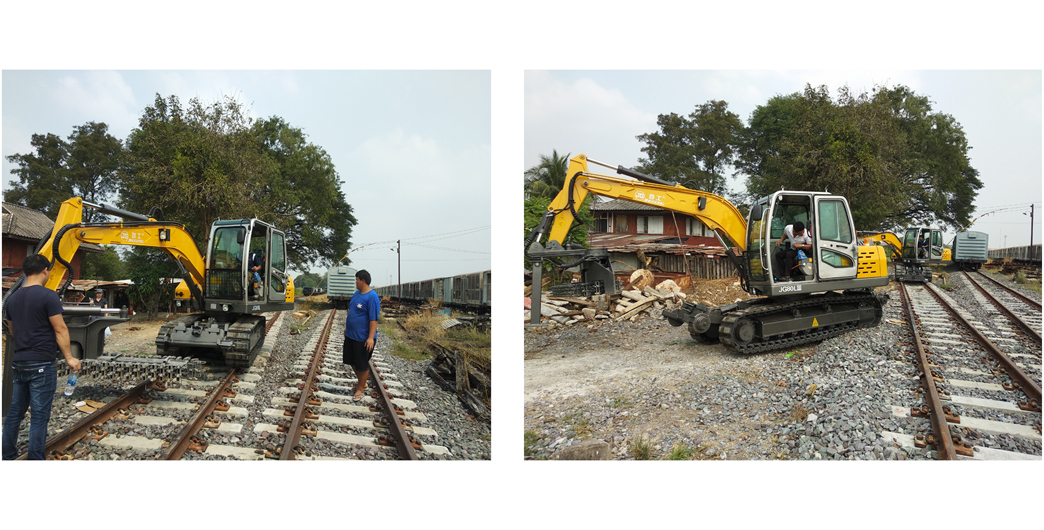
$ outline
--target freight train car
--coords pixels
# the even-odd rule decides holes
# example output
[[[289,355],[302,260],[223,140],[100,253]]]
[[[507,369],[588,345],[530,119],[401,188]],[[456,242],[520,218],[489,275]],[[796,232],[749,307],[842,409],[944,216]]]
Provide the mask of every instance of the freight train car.
[[[456,307],[481,312],[488,312],[491,304],[491,271],[487,271],[463,274],[455,276],[411,282],[401,284],[401,300],[419,303],[425,303],[431,300],[439,302],[443,305]],[[388,298],[398,298],[400,294],[400,284],[394,284],[374,288],[380,296]]]
[[[1037,245],[1004,248],[988,250],[988,258],[997,260],[1010,259],[1017,262],[1031,264],[1040,265],[1042,253],[1041,244],[1035,244]]]
[[[952,262],[962,270],[966,269],[977,270],[988,260],[988,234],[982,232],[966,231],[958,234],[954,240],[952,250]]]
[[[327,275],[327,284],[326,291],[328,300],[334,305],[335,309],[347,309],[352,296],[356,290],[356,269],[345,266],[337,266],[328,270]]]

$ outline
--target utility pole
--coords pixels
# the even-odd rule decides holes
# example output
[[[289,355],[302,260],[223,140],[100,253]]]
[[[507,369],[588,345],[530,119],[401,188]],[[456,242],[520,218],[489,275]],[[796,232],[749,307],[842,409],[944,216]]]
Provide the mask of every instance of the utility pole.
[[[397,240],[397,254],[398,276],[398,301],[401,306],[401,240]]]
[[[1034,206],[1032,203],[1030,212],[1031,222],[1030,244],[1031,247],[1033,244],[1033,231],[1034,225],[1033,227],[1034,221]]]

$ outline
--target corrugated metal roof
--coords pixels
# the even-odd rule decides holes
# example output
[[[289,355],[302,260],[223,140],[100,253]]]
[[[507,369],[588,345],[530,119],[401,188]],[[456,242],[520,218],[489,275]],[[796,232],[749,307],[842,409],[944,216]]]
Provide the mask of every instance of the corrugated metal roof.
[[[13,203],[2,202],[2,233],[9,237],[24,239],[32,241],[38,241],[49,234],[54,225],[54,221],[48,218],[44,213]],[[100,245],[84,243],[80,247],[87,252],[101,252],[104,250]]]
[[[665,212],[666,210],[651,205],[619,199],[612,200],[600,203],[596,202],[590,206],[591,211],[660,211]]]
[[[601,234],[588,234],[588,243],[591,248],[604,248],[612,252],[634,252],[638,250],[645,252],[661,252],[677,254],[725,255],[724,249],[720,246],[677,244],[677,237],[668,235]],[[689,239],[683,238],[686,243]]]
[[[672,235],[656,234],[599,233],[599,234],[588,234],[588,242],[591,247],[602,248],[613,246],[638,245],[643,245],[664,242],[664,243],[677,244],[678,238]]]
[[[9,236],[33,240],[38,240],[48,235],[54,224],[46,215],[39,211],[15,204],[5,202],[1,204],[3,209],[2,218],[2,233]]]

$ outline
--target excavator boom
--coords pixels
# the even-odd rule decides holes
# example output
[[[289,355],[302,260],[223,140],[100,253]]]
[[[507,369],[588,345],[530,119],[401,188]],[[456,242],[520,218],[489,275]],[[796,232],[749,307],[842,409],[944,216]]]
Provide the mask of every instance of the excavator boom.
[[[616,198],[649,205],[675,212],[696,217],[721,237],[725,237],[727,246],[744,250],[746,228],[746,220],[736,207],[719,195],[664,183],[646,182],[592,173],[588,171],[588,158],[583,153],[570,160],[567,176],[566,189],[559,193],[548,207],[549,212],[557,212],[548,239],[552,241],[563,242],[574,221],[576,211],[590,193],[606,197]],[[652,179],[639,173],[618,168],[621,173]],[[599,162],[589,161],[603,166]]]

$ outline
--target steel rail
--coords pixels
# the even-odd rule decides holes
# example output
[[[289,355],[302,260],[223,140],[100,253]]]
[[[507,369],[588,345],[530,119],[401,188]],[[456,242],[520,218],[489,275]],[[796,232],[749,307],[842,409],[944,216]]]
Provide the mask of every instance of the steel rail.
[[[212,391],[210,397],[205,404],[199,408],[194,416],[179,433],[176,439],[170,444],[165,452],[160,456],[160,460],[179,460],[192,443],[192,438],[205,424],[208,416],[215,410],[217,403],[223,399],[226,390],[230,388],[235,379],[236,369],[232,368],[226,375],[216,389]]]
[[[336,310],[332,310],[321,332],[320,338],[317,342],[313,351],[308,371],[305,377],[300,397],[296,406],[295,412],[289,428],[286,434],[286,438],[280,456],[280,460],[294,460],[294,448],[298,445],[303,429],[303,420],[312,392],[311,388],[315,378],[329,339],[332,325],[335,320]]]
[[[383,411],[388,418],[389,430],[392,434],[401,460],[419,460],[413,447],[403,424],[399,419],[390,395],[384,387],[380,380],[376,366],[371,358],[369,365],[371,381],[378,392],[378,399]]]
[[[68,429],[56,435],[46,442],[45,449],[45,456],[55,452],[63,452],[79,441],[90,432],[91,427],[105,423],[115,415],[120,409],[128,407],[139,399],[154,381],[144,381],[117,399],[98,409]],[[28,455],[27,451],[16,458],[18,460],[26,460]]]
[[[978,272],[978,275],[986,279],[1010,293],[1026,303],[1034,307],[1038,310],[1042,310],[1042,305],[1041,303],[1031,299],[1019,292],[1006,286],[985,274]]]
[[[1008,376],[1019,384],[1022,391],[1032,400],[1041,401],[1041,389],[1039,385],[1025,374],[1011,359],[959,313],[942,299],[931,284],[926,284],[930,292],[956,320],[962,324],[991,355],[994,359],[1004,367]]]
[[[913,306],[903,282],[899,282],[900,294],[912,335],[914,345],[919,361],[921,372],[922,381],[925,388],[925,400],[930,409],[932,427],[938,442],[937,449],[939,460],[957,460],[956,451],[948,427],[940,396],[935,384],[931,370],[931,366],[927,358],[916,323],[916,317]]]
[[[961,271],[969,281],[982,294],[999,310],[1013,321],[1028,334],[1039,344],[1043,341],[1040,333],[1036,328],[1026,321],[985,289],[965,271]],[[1006,287],[998,283],[998,285],[1007,289]],[[1040,309],[1039,303],[1036,308]],[[1009,292],[1015,293],[1009,289]]]

